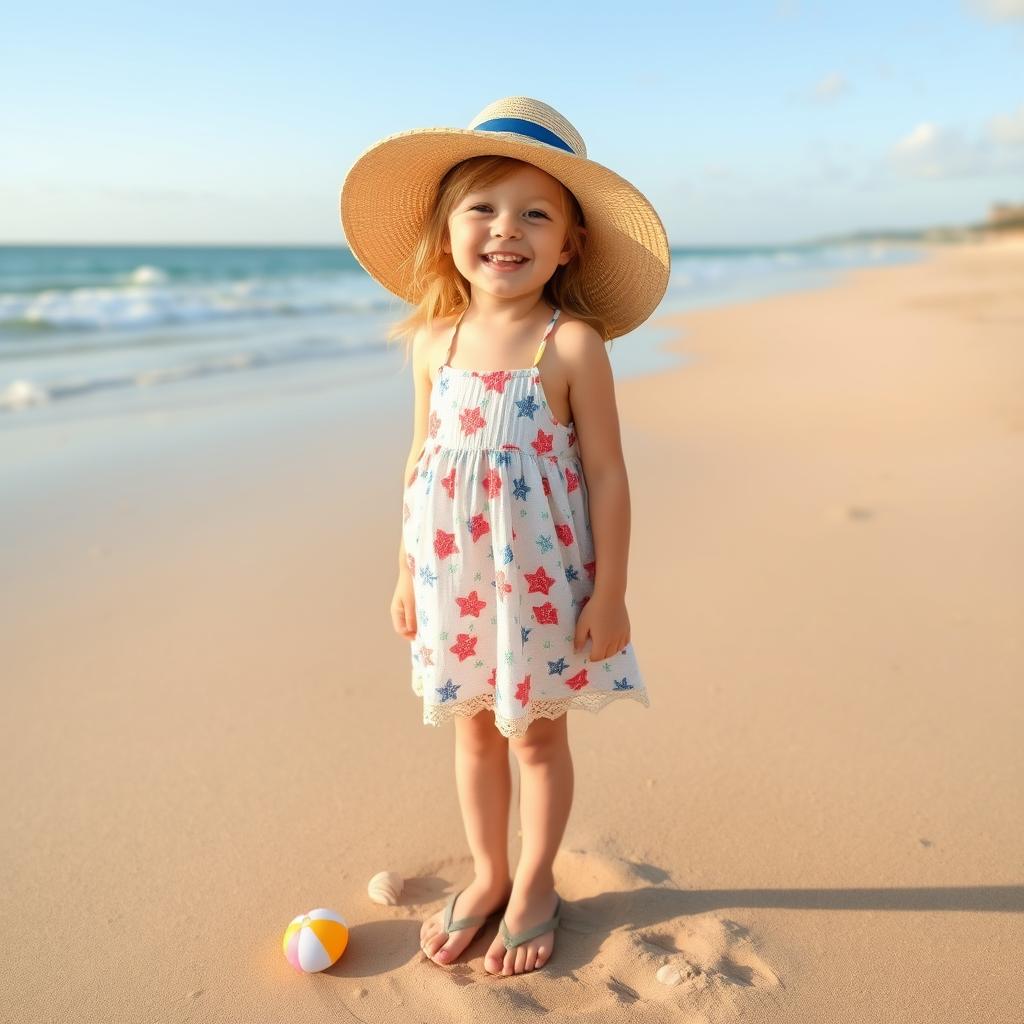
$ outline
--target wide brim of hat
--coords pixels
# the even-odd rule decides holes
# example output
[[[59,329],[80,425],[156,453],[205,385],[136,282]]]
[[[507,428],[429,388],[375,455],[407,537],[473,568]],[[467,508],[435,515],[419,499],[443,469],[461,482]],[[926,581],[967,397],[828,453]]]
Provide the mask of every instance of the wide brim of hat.
[[[358,157],[347,173],[340,193],[340,218],[347,242],[360,265],[385,288],[411,304],[418,301],[411,284],[411,259],[423,224],[432,206],[441,178],[455,164],[473,156],[500,155],[527,161],[557,178],[574,194],[583,212],[586,227],[585,284],[587,299],[607,324],[610,338],[622,336],[643,323],[657,307],[667,288],[670,270],[670,251],[666,232],[658,215],[644,195],[624,178],[596,162],[514,134],[453,128],[425,128],[403,132],[381,139]]]

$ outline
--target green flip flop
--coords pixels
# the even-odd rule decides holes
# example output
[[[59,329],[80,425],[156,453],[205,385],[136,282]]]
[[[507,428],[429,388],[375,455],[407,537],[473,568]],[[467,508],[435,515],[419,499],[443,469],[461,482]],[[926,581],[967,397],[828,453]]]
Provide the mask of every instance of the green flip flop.
[[[502,940],[507,950],[513,949],[536,937],[556,929],[559,923],[562,904],[561,897],[556,895],[557,901],[554,915],[548,920],[534,927],[514,935],[510,933],[503,917],[499,927]]]
[[[451,896],[446,906],[442,928],[445,933],[449,935],[453,932],[484,924],[492,914],[481,915],[463,918],[456,921],[452,920],[455,903],[458,897],[464,890],[460,890]]]

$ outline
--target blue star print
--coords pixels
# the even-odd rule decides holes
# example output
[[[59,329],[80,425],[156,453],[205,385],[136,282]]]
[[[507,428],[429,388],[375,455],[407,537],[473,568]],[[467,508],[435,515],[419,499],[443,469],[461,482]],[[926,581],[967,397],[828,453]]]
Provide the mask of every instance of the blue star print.
[[[438,578],[432,571],[429,566],[424,566],[420,568],[419,573],[421,581],[426,585],[432,585],[436,582]]]
[[[552,550],[553,546],[553,543],[549,535],[538,535],[536,541],[542,553]]]
[[[533,421],[533,414],[541,408],[535,403],[532,394],[521,400],[516,400],[515,403],[519,409],[518,416],[527,416]]]
[[[567,581],[579,580],[579,576],[578,571],[571,565],[565,568],[565,573]]]
[[[560,658],[556,661],[548,661],[549,670],[549,674],[561,674],[568,666],[568,664],[564,658]]]
[[[620,680],[614,680],[614,690],[619,691],[630,690],[634,688],[632,684],[629,683],[627,677]]]
[[[460,686],[454,684],[450,677],[442,688],[435,688],[440,697],[441,702],[449,700],[455,700],[457,696],[457,692]]]
[[[503,551],[502,557],[504,565],[510,564],[513,560],[514,556],[510,545],[506,545]]]
[[[521,639],[523,644],[525,644],[529,636],[530,632],[532,632],[532,627],[530,628],[521,627]]]
[[[496,454],[495,461],[497,466],[509,465],[511,461],[511,453],[507,451],[501,451]]]
[[[513,483],[514,485],[513,496],[521,500],[526,500],[527,495],[531,489],[525,482],[525,477],[514,478]]]

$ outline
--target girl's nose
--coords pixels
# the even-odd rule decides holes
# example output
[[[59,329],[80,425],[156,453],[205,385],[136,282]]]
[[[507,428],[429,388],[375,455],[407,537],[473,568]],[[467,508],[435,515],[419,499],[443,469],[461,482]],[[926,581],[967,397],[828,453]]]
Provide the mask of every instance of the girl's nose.
[[[512,215],[497,216],[493,223],[492,232],[495,236],[504,238],[511,237],[516,237],[521,233],[517,223]]]

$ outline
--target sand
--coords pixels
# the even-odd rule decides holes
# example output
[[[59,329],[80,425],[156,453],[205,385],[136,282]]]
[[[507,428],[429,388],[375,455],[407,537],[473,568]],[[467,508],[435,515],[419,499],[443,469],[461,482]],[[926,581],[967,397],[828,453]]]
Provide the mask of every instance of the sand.
[[[526,1021],[851,1021],[1019,1021],[1024,1000],[1024,743],[1024,246],[1007,244],[937,249],[920,265],[852,272],[834,287],[681,316],[672,348],[694,359],[679,370],[619,381],[618,396],[634,513],[627,605],[652,707],[617,701],[598,714],[570,713],[577,799],[554,873],[567,906],[550,966],[535,975],[494,979],[481,967],[492,924],[450,969],[428,962],[418,949],[419,921],[469,878],[452,770],[452,727],[425,727],[409,684],[408,644],[392,632],[388,612],[400,523],[400,489],[412,414],[383,411],[350,449],[341,412],[282,431],[252,428],[162,454],[158,465],[96,458],[90,473],[9,492],[0,509],[7,569],[0,607],[4,675],[0,1019],[14,1021]],[[282,957],[279,938],[291,917],[319,905],[339,910],[351,924],[350,949],[323,975],[299,976]],[[370,903],[367,880],[387,868],[409,879],[399,907]],[[654,975],[664,963],[676,966],[681,983],[666,987]]]

